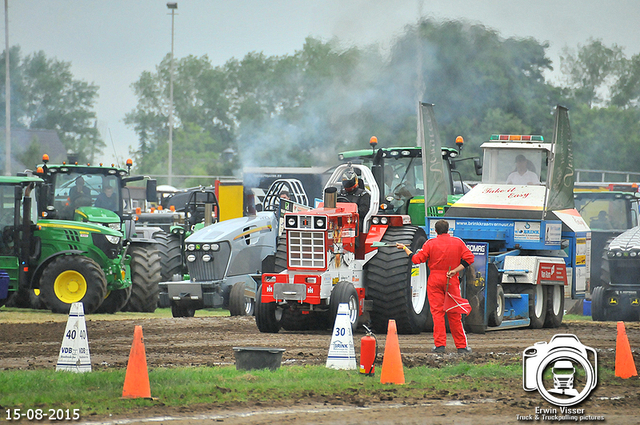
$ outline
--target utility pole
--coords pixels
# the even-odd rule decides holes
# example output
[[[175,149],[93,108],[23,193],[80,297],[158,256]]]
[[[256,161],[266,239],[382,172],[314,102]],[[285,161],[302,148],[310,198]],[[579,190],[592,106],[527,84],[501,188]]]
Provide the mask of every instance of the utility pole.
[[[177,8],[177,2],[170,2],[166,5],[171,11],[171,45],[170,68],[170,94],[169,117],[169,140],[168,147],[169,151],[168,156],[168,184],[172,186],[172,168],[173,132],[174,122],[173,111],[174,107],[173,102],[173,90],[174,68],[174,21],[175,11]]]
[[[5,12],[5,72],[6,76],[5,81],[5,117],[6,115],[5,123],[5,175],[11,175],[11,96],[10,73],[9,33],[8,24],[9,23],[8,16],[8,0],[4,0]]]

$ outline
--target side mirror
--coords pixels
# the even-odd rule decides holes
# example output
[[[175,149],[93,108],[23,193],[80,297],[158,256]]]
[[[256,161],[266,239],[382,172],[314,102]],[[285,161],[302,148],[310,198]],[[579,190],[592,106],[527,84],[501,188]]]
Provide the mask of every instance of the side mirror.
[[[478,176],[482,175],[482,169],[483,167],[480,161],[480,158],[473,158],[475,171]]]
[[[147,180],[146,191],[146,199],[148,202],[152,202],[154,203],[158,202],[157,193],[157,180],[153,179],[149,179]]]

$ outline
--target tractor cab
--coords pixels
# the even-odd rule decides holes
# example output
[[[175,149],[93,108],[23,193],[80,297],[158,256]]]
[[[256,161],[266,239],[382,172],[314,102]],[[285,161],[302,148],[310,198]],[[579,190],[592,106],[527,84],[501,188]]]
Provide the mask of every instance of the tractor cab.
[[[481,147],[484,151],[482,181],[483,184],[535,185],[542,185],[546,180],[546,176],[548,160],[551,153],[551,143],[544,143],[543,136],[531,135],[492,135],[489,142],[483,143]]]

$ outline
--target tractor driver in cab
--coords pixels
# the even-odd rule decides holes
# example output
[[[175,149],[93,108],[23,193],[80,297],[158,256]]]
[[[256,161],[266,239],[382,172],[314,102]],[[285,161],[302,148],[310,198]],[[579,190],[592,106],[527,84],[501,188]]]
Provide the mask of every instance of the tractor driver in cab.
[[[371,196],[364,188],[363,182],[353,170],[345,172],[342,182],[342,188],[338,196],[358,205],[359,223],[360,233],[363,228],[363,222],[370,208]]]
[[[84,178],[80,176],[75,179],[75,186],[71,187],[69,194],[69,199],[70,205],[74,208],[81,206],[87,206],[91,204],[91,192],[89,188],[85,184]]]

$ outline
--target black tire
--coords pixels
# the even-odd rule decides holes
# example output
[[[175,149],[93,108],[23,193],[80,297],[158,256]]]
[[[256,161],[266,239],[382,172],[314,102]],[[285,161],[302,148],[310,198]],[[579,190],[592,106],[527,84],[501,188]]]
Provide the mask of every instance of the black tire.
[[[558,328],[562,322],[564,313],[564,305],[565,301],[564,296],[564,287],[560,285],[549,285],[546,287],[547,293],[547,309],[544,327],[549,328]]]
[[[77,255],[58,256],[44,269],[40,282],[40,297],[46,308],[55,313],[61,313],[68,314],[71,306],[74,302],[82,302],[85,314],[93,313],[102,303],[107,291],[107,285],[103,270],[95,261],[88,257]]]
[[[245,296],[245,282],[236,282],[231,289],[229,296],[229,310],[231,316],[251,316],[254,314],[255,304],[254,300],[249,297]]]
[[[426,282],[427,278],[426,265],[419,266],[419,278],[420,289],[416,291],[416,298],[412,292],[412,263],[405,252],[396,248],[394,243],[399,242],[409,246],[412,252],[416,252],[426,241],[426,235],[423,229],[413,226],[389,227],[383,237],[381,241],[393,246],[379,248],[377,253],[367,264],[365,270],[366,298],[373,301],[373,309],[370,313],[372,325],[377,333],[387,333],[389,319],[395,319],[398,334],[416,334],[421,332],[425,326],[428,314],[428,306],[426,290]]]
[[[196,309],[191,307],[187,305],[177,303],[172,301],[171,304],[171,311],[173,317],[194,317]]]
[[[275,302],[265,303],[261,303],[261,284],[257,290],[256,295],[255,316],[256,324],[260,332],[265,333],[278,333],[280,329],[280,321],[282,314],[282,310],[278,308]]]
[[[137,312],[154,312],[157,306],[159,298],[159,283],[161,280],[161,269],[159,249],[149,244],[143,245],[131,245],[128,252],[131,256],[131,261],[130,265],[131,269],[132,291],[129,300],[122,311]]]
[[[605,321],[607,316],[606,312],[605,295],[604,287],[600,286],[593,289],[592,295],[592,302],[591,306],[592,320],[595,321]]]
[[[132,289],[130,285],[127,288],[116,290],[109,291],[106,297],[100,306],[94,313],[109,314],[113,314],[120,311],[127,303],[131,295]]]
[[[529,313],[530,323],[529,327],[535,329],[539,329],[543,327],[545,322],[547,310],[547,295],[545,286],[541,285],[530,285],[533,287],[527,288],[527,292],[529,295]]]
[[[153,234],[153,239],[157,241],[157,245],[161,261],[161,281],[172,281],[175,274],[183,275],[182,247],[180,235],[172,234],[165,232],[157,232]]]
[[[496,298],[494,307],[489,306],[488,319],[488,326],[493,327],[497,327],[501,325],[503,321],[504,314],[505,308],[505,296],[503,286],[499,284],[496,287]]]
[[[332,325],[334,326],[336,318],[338,312],[339,304],[344,303],[348,304],[349,308],[349,318],[353,335],[358,325],[359,313],[359,300],[357,292],[352,283],[341,281],[334,286],[332,290],[330,299],[329,318]]]

